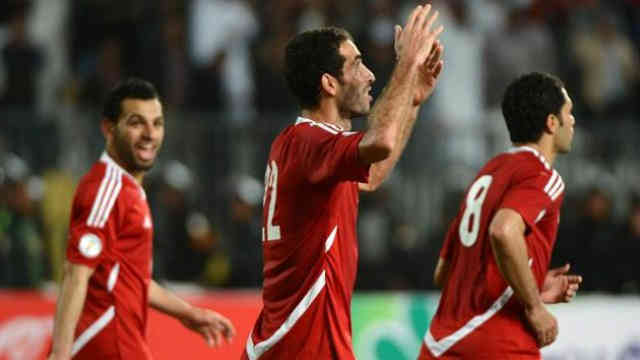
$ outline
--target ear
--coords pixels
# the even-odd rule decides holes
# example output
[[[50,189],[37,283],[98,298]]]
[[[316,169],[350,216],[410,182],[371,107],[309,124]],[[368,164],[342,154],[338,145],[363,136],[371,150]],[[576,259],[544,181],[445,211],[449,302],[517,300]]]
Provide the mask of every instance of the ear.
[[[113,132],[115,129],[116,124],[112,121],[104,117],[101,121],[101,130],[103,134],[103,135],[107,141],[113,136]]]
[[[322,90],[328,94],[333,97],[337,94],[338,86],[338,82],[336,78],[331,75],[327,73],[324,73],[321,78],[321,84]]]
[[[555,134],[558,124],[558,120],[559,120],[555,114],[549,114],[546,119],[546,129],[545,131],[551,134]]]

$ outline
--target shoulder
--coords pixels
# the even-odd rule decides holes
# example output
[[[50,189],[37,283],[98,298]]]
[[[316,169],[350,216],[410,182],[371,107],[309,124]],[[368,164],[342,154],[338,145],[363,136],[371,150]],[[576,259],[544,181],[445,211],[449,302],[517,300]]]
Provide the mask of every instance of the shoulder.
[[[516,169],[514,175],[517,180],[530,183],[533,186],[540,189],[554,201],[563,191],[565,186],[562,177],[557,170],[553,169],[541,155],[534,151],[510,151],[510,159],[513,163],[514,168]]]
[[[340,128],[332,124],[319,122],[299,117],[295,124],[292,127],[292,133],[298,138],[304,141],[321,141],[325,139],[332,138],[338,135],[347,134],[349,132],[345,132]]]
[[[123,185],[126,184],[127,180],[122,169],[112,164],[98,161],[93,166],[81,179],[77,187],[75,197],[77,205],[91,205],[97,202],[101,202],[109,201],[113,198],[118,196]]]

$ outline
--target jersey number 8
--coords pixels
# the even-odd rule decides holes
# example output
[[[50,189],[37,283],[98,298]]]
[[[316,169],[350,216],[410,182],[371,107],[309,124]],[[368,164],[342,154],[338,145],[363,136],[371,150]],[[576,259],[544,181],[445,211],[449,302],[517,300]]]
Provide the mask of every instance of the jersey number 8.
[[[487,194],[492,181],[492,176],[488,175],[483,175],[474,182],[467,193],[466,200],[466,207],[459,225],[459,237],[462,244],[467,247],[471,247],[477,240],[479,234],[482,206]]]

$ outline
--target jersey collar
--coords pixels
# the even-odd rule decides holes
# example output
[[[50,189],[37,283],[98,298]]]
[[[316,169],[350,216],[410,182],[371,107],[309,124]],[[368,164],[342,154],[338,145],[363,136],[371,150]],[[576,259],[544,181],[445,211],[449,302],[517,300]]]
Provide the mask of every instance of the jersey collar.
[[[106,150],[104,150],[100,158],[101,163],[102,162],[113,166],[124,174],[132,179],[137,185],[137,182],[133,176],[127,171],[123,168],[108,154]]]
[[[527,146],[520,146],[516,147],[513,147],[507,151],[510,153],[527,152],[529,152],[535,155],[543,164],[546,168],[546,169],[550,170],[552,169],[550,165],[539,151],[531,147]]]
[[[330,123],[322,122],[318,122],[311,119],[300,116],[298,116],[296,121],[295,124],[296,125],[304,123],[309,123],[313,125],[321,125],[326,126],[335,131],[340,132],[344,131],[345,130],[341,127],[337,125]]]

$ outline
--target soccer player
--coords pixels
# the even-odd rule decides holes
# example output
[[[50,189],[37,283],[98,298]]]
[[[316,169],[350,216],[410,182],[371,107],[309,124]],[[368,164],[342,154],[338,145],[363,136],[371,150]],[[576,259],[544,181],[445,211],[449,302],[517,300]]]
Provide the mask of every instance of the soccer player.
[[[565,185],[559,173],[552,167],[557,155],[570,152],[573,137],[575,120],[572,114],[572,102],[560,79],[547,74],[531,73],[518,78],[507,88],[502,105],[503,113],[514,147],[490,160],[481,170],[466,192],[458,214],[450,226],[434,274],[434,282],[443,289],[438,309],[424,338],[419,359],[540,359],[539,348],[551,344],[559,333],[556,318],[547,310],[545,304],[570,301],[579,287],[582,277],[568,274],[569,265],[548,270],[560,218],[560,209],[564,195]]]
[[[52,352],[49,359],[152,359],[145,337],[149,306],[179,320],[188,328],[203,335],[210,345],[220,345],[223,337],[229,340],[234,334],[234,328],[226,318],[211,310],[192,306],[152,281],[152,245],[153,225],[145,193],[141,185],[145,172],[151,168],[164,137],[164,120],[161,102],[153,85],[143,80],[129,79],[116,86],[110,93],[104,107],[101,129],[106,139],[106,150],[78,185],[73,203],[63,281],[55,315]]]
[[[415,7],[404,29],[397,25],[395,39],[397,63],[387,87],[371,111],[366,132],[351,132],[351,119],[370,112],[370,89],[375,77],[363,63],[361,54],[348,33],[344,29],[326,28],[300,33],[287,44],[285,58],[285,74],[290,88],[299,101],[302,109],[301,116],[277,136],[271,147],[266,170],[263,204],[263,309],[247,341],[243,359],[354,359],[351,336],[350,306],[357,266],[356,218],[359,190],[371,191],[377,188],[396,163],[410,135],[419,107],[431,94],[443,64],[441,60],[442,46],[436,41],[443,28],[433,26],[438,14],[428,5]]]

